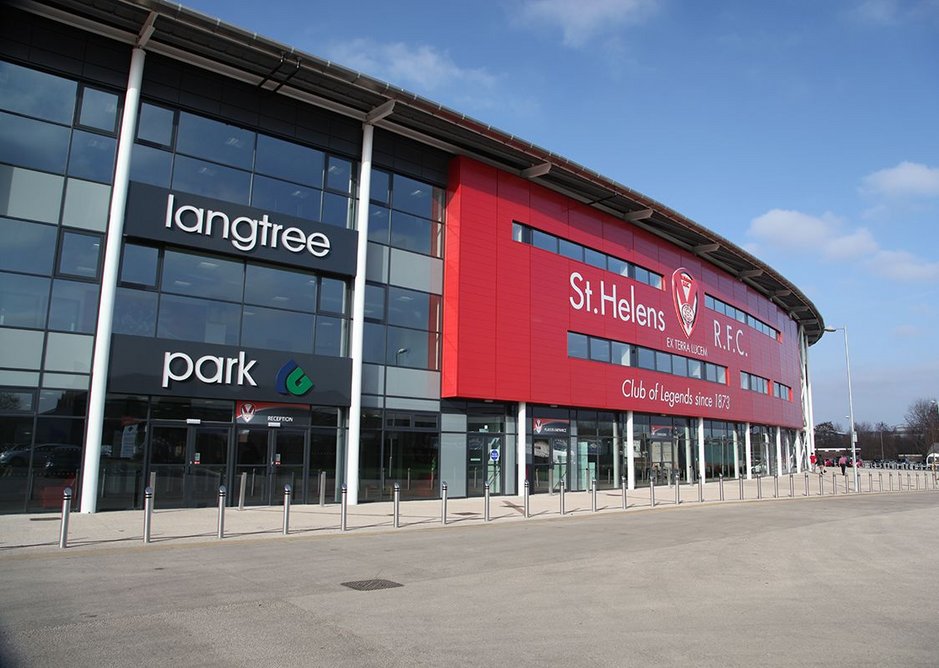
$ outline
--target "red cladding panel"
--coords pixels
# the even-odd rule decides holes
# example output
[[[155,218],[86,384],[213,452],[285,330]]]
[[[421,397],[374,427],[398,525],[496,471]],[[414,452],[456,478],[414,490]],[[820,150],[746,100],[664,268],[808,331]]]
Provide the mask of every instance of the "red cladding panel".
[[[444,301],[443,396],[552,404],[694,416],[801,428],[802,422],[798,344],[794,323],[773,304],[736,279],[644,231],[512,175],[463,157],[453,160],[447,209]],[[725,385],[661,372],[568,357],[568,332],[636,345],[727,368]],[[663,276],[662,289],[512,240],[514,221],[620,258]],[[779,341],[705,305],[705,293],[746,312],[783,332]],[[740,389],[741,370],[793,388],[791,402]],[[682,312],[691,320],[683,324]]]

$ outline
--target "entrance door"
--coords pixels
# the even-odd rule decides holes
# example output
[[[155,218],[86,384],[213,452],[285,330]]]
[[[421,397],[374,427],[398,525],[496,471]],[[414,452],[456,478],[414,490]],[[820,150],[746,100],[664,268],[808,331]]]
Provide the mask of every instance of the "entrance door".
[[[156,474],[155,501],[161,507],[205,507],[217,504],[219,485],[226,484],[230,427],[221,426],[173,426],[153,425],[150,439],[150,471]]]
[[[467,434],[467,496],[483,496],[485,491],[485,483],[489,482],[491,495],[502,494],[503,488],[503,438],[501,434],[492,434],[484,432]]]
[[[304,482],[304,457],[306,449],[306,432],[279,428],[253,427],[237,429],[235,478],[232,498],[234,503],[239,502],[242,473],[245,478],[244,505],[280,505],[283,501],[285,484],[291,484],[293,501],[306,502]]]

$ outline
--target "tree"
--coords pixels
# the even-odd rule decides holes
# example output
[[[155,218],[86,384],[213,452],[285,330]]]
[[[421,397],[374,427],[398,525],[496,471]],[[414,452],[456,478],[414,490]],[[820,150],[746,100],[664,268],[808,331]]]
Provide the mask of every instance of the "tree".
[[[830,421],[818,423],[815,427],[815,444],[816,448],[842,448],[847,445],[848,439],[841,426]]]
[[[935,400],[925,399],[917,399],[911,403],[905,416],[910,445],[915,453],[925,455],[930,445],[939,441],[939,409]]]

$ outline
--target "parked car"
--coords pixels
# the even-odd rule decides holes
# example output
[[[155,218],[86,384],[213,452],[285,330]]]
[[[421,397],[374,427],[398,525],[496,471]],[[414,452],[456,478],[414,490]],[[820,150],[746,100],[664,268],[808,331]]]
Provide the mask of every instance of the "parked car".
[[[9,470],[22,469],[17,475],[25,475],[32,453],[33,469],[35,474],[47,477],[67,477],[73,475],[81,467],[82,451],[81,446],[66,444],[42,444],[31,447],[15,446],[0,453],[0,468]]]

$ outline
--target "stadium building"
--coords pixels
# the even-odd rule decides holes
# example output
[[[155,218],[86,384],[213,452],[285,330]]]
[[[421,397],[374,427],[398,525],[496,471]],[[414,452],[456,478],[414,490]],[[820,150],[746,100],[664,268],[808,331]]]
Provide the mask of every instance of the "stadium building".
[[[445,480],[451,497],[518,494],[527,479],[534,494],[565,488],[641,486],[803,471],[813,446],[807,349],[823,335],[823,316],[797,287],[747,251],[656,201],[558,155],[421,97],[174,4],[153,0],[16,0],[0,10],[0,512],[31,512],[60,507],[63,487],[72,486],[82,512],[142,507],[144,488],[153,480],[159,507],[214,505],[219,484],[237,490],[244,474],[247,504],[278,504],[289,482],[296,502],[335,501],[345,483],[350,504],[387,499],[396,481],[405,499],[437,498]]]

